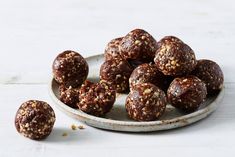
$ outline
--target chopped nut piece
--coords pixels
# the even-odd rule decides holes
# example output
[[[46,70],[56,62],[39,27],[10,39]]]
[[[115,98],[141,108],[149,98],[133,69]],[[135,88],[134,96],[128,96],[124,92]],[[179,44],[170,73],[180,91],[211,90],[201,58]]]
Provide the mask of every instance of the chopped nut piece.
[[[68,133],[64,132],[62,135],[63,137],[68,136]]]
[[[78,128],[82,130],[83,129],[85,129],[83,125],[79,125]]]
[[[72,131],[73,130],[77,130],[77,126],[73,124],[71,126]]]

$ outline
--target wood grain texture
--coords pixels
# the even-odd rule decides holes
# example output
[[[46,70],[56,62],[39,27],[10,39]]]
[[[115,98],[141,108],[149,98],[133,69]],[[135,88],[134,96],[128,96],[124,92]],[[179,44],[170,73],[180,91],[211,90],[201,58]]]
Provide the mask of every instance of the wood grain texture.
[[[81,0],[43,0],[39,1],[23,0],[0,0],[0,72],[0,102],[2,107],[0,111],[0,157],[17,156],[17,157],[34,156],[75,156],[144,156],[148,155],[173,156],[182,156],[182,152],[191,156],[235,156],[235,138],[234,134],[235,126],[235,107],[234,103],[235,87],[234,59],[235,31],[235,2],[231,0],[180,0],[176,1],[166,0],[162,1],[152,0],[143,1],[133,0],[120,0],[116,1],[104,0],[95,1]],[[135,28],[142,28],[146,30],[159,40],[166,35],[173,35],[177,36],[190,45],[196,54],[197,58],[208,58],[214,60],[222,67],[225,77],[225,82],[226,91],[224,99],[217,111],[205,120],[185,128],[162,132],[143,134],[131,134],[115,132],[110,132],[92,128],[87,125],[85,130],[71,131],[70,124],[81,124],[66,116],[55,108],[57,119],[54,130],[49,138],[40,142],[28,140],[17,133],[14,127],[14,119],[15,113],[20,104],[29,99],[38,99],[46,101],[53,106],[53,103],[49,97],[47,84],[51,77],[51,64],[56,55],[63,50],[70,49],[80,52],[85,57],[102,53],[107,42],[116,37],[123,36]],[[63,132],[69,132],[67,137],[61,137]]]

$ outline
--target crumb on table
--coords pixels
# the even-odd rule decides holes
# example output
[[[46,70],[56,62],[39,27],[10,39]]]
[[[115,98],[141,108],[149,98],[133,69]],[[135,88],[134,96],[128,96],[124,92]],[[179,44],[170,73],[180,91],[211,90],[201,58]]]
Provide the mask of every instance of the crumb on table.
[[[68,135],[69,134],[65,132],[61,135],[63,136],[64,136],[64,137]]]

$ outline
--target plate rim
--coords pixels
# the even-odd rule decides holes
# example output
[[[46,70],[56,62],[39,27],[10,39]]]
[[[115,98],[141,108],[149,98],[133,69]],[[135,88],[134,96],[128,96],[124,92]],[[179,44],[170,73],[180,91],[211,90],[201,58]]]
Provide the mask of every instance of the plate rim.
[[[76,118],[84,122],[89,125],[90,125],[87,121],[88,120],[95,121],[101,123],[110,125],[129,126],[141,127],[148,126],[153,126],[166,125],[180,123],[184,122],[185,124],[173,127],[174,128],[180,127],[183,126],[188,125],[195,122],[205,118],[206,116],[210,114],[217,109],[219,103],[222,99],[224,95],[225,87],[224,85],[214,100],[210,101],[212,102],[204,108],[198,110],[194,112],[181,116],[170,119],[164,120],[149,121],[145,122],[133,121],[125,121],[109,119],[101,117],[97,117],[92,115],[90,115],[77,109],[74,109],[66,105],[58,99],[53,90],[53,83],[56,82],[52,76],[48,84],[49,88],[49,93],[52,99],[56,105],[56,107],[59,107],[59,109],[63,109],[62,113],[63,112],[72,113],[72,114],[77,116]],[[111,130],[123,131],[127,131],[126,130],[118,129],[108,129],[107,127],[103,127],[99,125],[92,125],[93,126],[99,128]],[[99,55],[95,55],[84,58],[87,60],[89,60],[93,58],[101,57],[104,55],[102,54],[97,54]],[[153,129],[156,130],[167,130],[165,129]],[[193,122],[187,122],[191,120]],[[194,118],[197,120],[192,120]]]

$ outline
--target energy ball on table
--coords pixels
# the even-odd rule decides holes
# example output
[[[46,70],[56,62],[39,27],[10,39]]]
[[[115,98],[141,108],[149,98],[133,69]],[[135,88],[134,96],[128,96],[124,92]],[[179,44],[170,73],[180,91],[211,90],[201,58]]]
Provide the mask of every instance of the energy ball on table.
[[[70,85],[68,88],[63,85],[60,85],[59,88],[60,96],[60,100],[67,105],[73,108],[78,108],[77,105],[77,104],[79,101],[79,88],[72,88]]]
[[[156,52],[156,55],[154,59],[155,63],[160,71],[165,75],[176,76],[178,76],[188,74],[195,68],[196,64],[196,60],[194,52],[188,45],[184,43],[179,39],[173,36],[167,36],[160,40],[158,44],[158,48]]]
[[[71,86],[74,88],[80,86],[86,79],[88,74],[89,68],[88,70],[88,65],[85,59],[78,53],[74,51],[68,50],[67,50],[58,55],[55,59],[52,65],[54,78],[58,83],[63,84],[67,87]]]
[[[23,103],[18,110],[15,117],[15,125],[18,132],[24,136],[28,138],[38,140],[46,138],[51,132],[52,131],[55,120],[55,114],[53,110],[50,106],[50,105],[45,102],[36,100],[30,100],[28,101]]]
[[[85,81],[85,82],[81,87],[79,94],[79,98],[80,102],[78,104],[79,109],[86,113],[97,116],[103,116],[111,110],[115,101],[116,93],[114,89],[110,86],[108,84],[102,83],[93,83],[89,81]]]
[[[116,91],[120,93],[125,92],[129,89],[129,83],[128,81],[131,74],[133,70],[132,68],[126,60],[119,58],[121,59],[114,59],[105,61],[101,66],[100,71],[100,78],[102,81],[114,86],[115,86]]]
[[[131,75],[129,79],[129,83],[131,90],[133,89],[135,85],[143,83],[151,83],[163,90],[167,90],[169,84],[165,76],[160,72],[158,70],[155,64],[150,64],[146,63],[139,66],[135,69],[134,70]]]
[[[121,57],[120,54],[119,49],[119,45],[123,37],[119,37],[121,38],[116,38],[110,41],[107,45],[105,49],[105,53],[104,54],[105,60],[111,60],[116,58],[120,58]]]
[[[165,110],[167,102],[166,96],[164,92],[161,89],[150,83],[145,83],[141,84],[137,84],[134,90],[131,91],[127,97],[125,106],[128,114],[130,118],[131,118],[138,121],[152,121],[157,119],[162,116]]]
[[[121,56],[125,59],[138,59],[151,60],[154,58],[157,47],[157,43],[155,39],[147,32],[145,30],[139,29],[135,29],[130,32],[124,37],[123,38],[120,44],[120,48],[119,46]]]
[[[224,78],[223,73],[220,67],[216,62],[209,60],[202,59],[197,61],[197,65],[193,72],[191,73],[201,79],[202,81],[206,83],[207,90],[208,94],[212,94],[216,93],[220,90],[221,90],[223,86]]]
[[[207,91],[205,83],[195,76],[186,76],[188,77],[175,78],[170,85],[169,89],[168,87],[167,95],[168,101],[175,107],[182,110],[183,111],[189,113],[194,111],[198,109],[199,108],[201,103],[205,100],[207,93]]]

